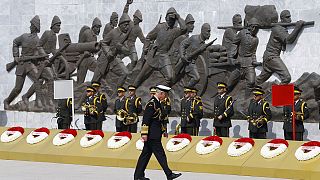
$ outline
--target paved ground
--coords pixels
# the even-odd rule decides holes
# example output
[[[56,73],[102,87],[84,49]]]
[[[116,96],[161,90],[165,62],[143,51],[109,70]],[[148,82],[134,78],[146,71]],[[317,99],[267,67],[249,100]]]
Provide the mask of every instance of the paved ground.
[[[114,180],[133,180],[133,175],[134,169],[130,168],[99,167],[99,166],[74,165],[64,164],[49,163],[37,162],[15,161],[11,160],[0,160],[0,179],[3,180],[75,180],[99,180],[103,179]],[[244,176],[226,175],[200,173],[182,172],[184,174],[177,180],[197,180],[195,179],[204,180],[223,179],[238,180],[271,180],[271,178],[251,177]],[[147,170],[146,175],[152,180],[164,180],[166,179],[163,172],[158,170]]]

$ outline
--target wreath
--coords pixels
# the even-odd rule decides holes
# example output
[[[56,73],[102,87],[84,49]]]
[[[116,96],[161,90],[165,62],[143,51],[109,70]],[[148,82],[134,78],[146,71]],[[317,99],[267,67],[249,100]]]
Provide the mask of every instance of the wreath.
[[[184,133],[177,135],[173,137],[170,139],[169,140],[166,145],[166,149],[171,152],[175,152],[180,150],[184,148],[189,145],[192,140],[192,137],[188,134],[182,134]]]
[[[126,144],[131,140],[132,136],[130,132],[126,131],[122,132],[117,133],[110,138],[109,139],[107,143],[108,148],[115,149],[117,149],[125,145]]]
[[[36,129],[29,134],[26,139],[27,143],[30,144],[35,144],[40,142],[41,141],[42,141],[49,136],[50,132],[51,131],[47,128],[44,127]]]
[[[303,144],[297,149],[295,153],[295,157],[300,161],[304,161],[309,160],[314,158],[320,154],[320,142],[318,141],[310,141],[308,142]]]
[[[16,127],[12,127],[3,132],[0,139],[2,140],[0,141],[6,143],[14,141],[23,135],[24,131],[24,128],[17,126]]]
[[[59,146],[66,144],[73,140],[77,135],[77,131],[73,129],[66,129],[60,132],[54,137],[53,142],[54,145]]]
[[[284,152],[285,152],[289,145],[287,141],[283,139],[273,139],[264,145],[261,149],[260,153],[264,158],[269,159],[273,158],[280,155]]]
[[[196,152],[201,155],[209,154],[210,153],[214,151],[219,148],[222,144],[223,140],[218,136],[210,136],[205,138],[204,138],[197,143],[196,148]]]
[[[231,143],[228,148],[227,152],[229,156],[238,157],[250,151],[254,145],[255,143],[253,139],[249,138],[239,138]]]
[[[87,133],[81,138],[80,142],[80,146],[86,148],[86,147],[90,147],[96,144],[102,140],[104,136],[104,135],[103,131],[99,130],[93,130]]]

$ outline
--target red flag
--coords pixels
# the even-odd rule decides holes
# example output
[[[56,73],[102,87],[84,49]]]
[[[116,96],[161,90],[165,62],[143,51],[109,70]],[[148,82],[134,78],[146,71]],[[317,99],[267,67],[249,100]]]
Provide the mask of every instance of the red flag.
[[[294,103],[294,85],[292,84],[286,84],[284,85],[272,85],[272,105],[275,106],[282,106],[293,105]]]

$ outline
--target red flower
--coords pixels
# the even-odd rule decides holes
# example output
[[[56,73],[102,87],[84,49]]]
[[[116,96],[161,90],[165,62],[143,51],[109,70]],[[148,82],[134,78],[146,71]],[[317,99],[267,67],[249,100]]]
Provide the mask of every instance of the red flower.
[[[249,143],[250,143],[253,147],[255,143],[253,139],[251,138],[240,138],[234,141],[235,142]]]
[[[93,130],[89,132],[86,134],[95,135],[100,135],[103,139],[104,135],[103,131],[99,130]]]
[[[61,133],[72,134],[75,138],[77,135],[77,131],[73,129],[66,129],[60,132]]]
[[[7,130],[8,131],[19,131],[22,135],[24,132],[24,128],[20,127],[21,126],[15,126],[17,127],[12,127]]]
[[[201,140],[208,141],[216,141],[220,143],[221,146],[223,141],[219,136],[210,136],[205,138],[204,138]]]
[[[310,141],[308,142],[303,144],[302,146],[316,146],[320,147],[320,142],[318,141]]]
[[[287,141],[283,139],[274,139],[270,141],[267,143],[280,144],[285,144],[288,148],[289,145]]]
[[[49,135],[50,134],[50,130],[47,128],[44,127],[36,129],[35,128],[34,132],[45,132]]]
[[[191,143],[192,139],[192,137],[188,134],[183,133],[179,134],[173,137],[174,138],[185,138],[189,140]]]
[[[125,136],[129,138],[130,140],[132,137],[132,136],[130,132],[126,131],[122,132],[120,132],[115,134],[114,136]]]

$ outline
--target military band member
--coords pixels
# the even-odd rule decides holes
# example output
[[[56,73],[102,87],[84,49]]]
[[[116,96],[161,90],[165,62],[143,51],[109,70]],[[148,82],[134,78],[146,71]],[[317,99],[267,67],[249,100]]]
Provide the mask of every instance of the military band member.
[[[142,111],[142,109],[141,98],[136,96],[136,87],[132,85],[128,86],[129,93],[129,97],[126,98],[125,105],[125,109],[128,113],[130,115],[128,115],[132,122],[126,121],[128,123],[125,127],[126,130],[132,133],[136,133],[137,131],[137,124],[139,120],[138,114],[139,115]]]
[[[119,117],[119,115],[122,116],[124,115],[120,115],[120,112],[124,110],[125,103],[126,99],[125,94],[127,90],[123,87],[118,87],[117,91],[118,95],[118,97],[115,102],[114,111],[114,112],[117,116],[116,117],[116,132],[120,132],[125,131],[124,127],[123,120],[124,117]],[[123,119],[121,119],[119,120],[118,117]]]
[[[106,119],[105,114],[107,110],[108,105],[106,95],[100,91],[101,84],[102,83],[93,81],[92,83],[91,81],[91,85],[94,89],[95,87],[96,94],[95,92],[95,97],[97,97],[98,98],[100,103],[101,103],[102,112],[100,114],[99,112],[98,120],[98,124],[97,122],[98,126],[98,130],[102,130],[102,125],[104,120],[105,121]]]
[[[232,97],[228,95],[227,94],[227,84],[223,82],[218,82],[217,85],[218,90],[218,94],[215,98],[214,103],[214,123],[213,125],[215,128],[216,135],[222,137],[229,137],[229,129],[232,125],[231,124],[231,117],[233,116],[234,112],[232,102]]]
[[[98,118],[99,114],[102,111],[100,102],[98,97],[95,96],[96,91],[95,90],[92,86],[87,86],[86,92],[87,92],[86,100],[85,101],[82,105],[82,110],[84,113],[84,123],[87,131],[88,130],[97,130],[98,128]]]
[[[268,131],[267,122],[271,120],[272,114],[269,105],[269,103],[262,98],[265,93],[261,87],[259,86],[258,86],[253,89],[253,93],[254,97],[253,98],[250,102],[248,110],[248,114],[249,128],[248,126],[249,133],[249,137],[252,138],[262,139],[266,139],[266,132]]]
[[[303,123],[305,119],[309,118],[309,111],[306,102],[301,99],[300,98],[302,91],[302,90],[297,87],[294,87],[294,94],[295,114],[295,128],[296,140],[299,141],[303,141],[304,125]],[[286,140],[293,140],[292,118],[292,106],[284,106],[283,111],[285,119],[283,127],[284,131],[284,136]]]
[[[169,123],[169,115],[171,112],[171,101],[169,97],[166,97],[165,99],[161,101],[162,110],[162,114],[160,115],[162,115],[163,123],[164,128],[165,128],[167,134],[167,126]]]
[[[187,110],[189,109],[190,105],[188,105],[189,99],[191,93],[191,89],[188,87],[184,87],[184,96],[181,100],[181,124],[180,122],[181,129],[181,133],[187,133],[187,122],[188,124],[187,115]]]
[[[162,127],[161,112],[161,101],[165,99],[168,95],[168,92],[171,88],[162,85],[158,85],[156,94],[149,100],[146,106],[145,111],[143,117],[141,133],[142,138],[144,141],[144,146],[138,160],[134,175],[134,180],[148,180],[150,179],[145,177],[145,170],[152,155],[154,154],[166,175],[168,180],[177,179],[182,173],[177,174],[172,172],[168,166],[167,161],[166,155],[161,142],[161,138],[164,131]]]
[[[192,88],[191,91],[191,96],[192,100],[191,105],[191,112],[190,116],[192,120],[193,118],[195,123],[194,131],[193,135],[196,136],[200,135],[199,134],[199,129],[201,120],[203,117],[203,108],[202,99],[201,97],[197,95],[198,91],[196,88]]]
[[[57,118],[58,129],[69,129],[72,121],[72,98],[68,98],[66,99],[59,99],[58,104],[57,113],[56,115],[58,119]]]

